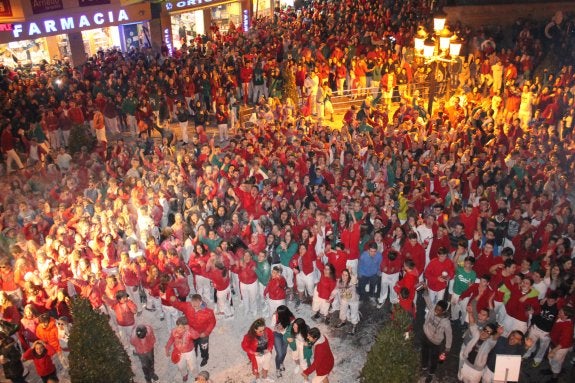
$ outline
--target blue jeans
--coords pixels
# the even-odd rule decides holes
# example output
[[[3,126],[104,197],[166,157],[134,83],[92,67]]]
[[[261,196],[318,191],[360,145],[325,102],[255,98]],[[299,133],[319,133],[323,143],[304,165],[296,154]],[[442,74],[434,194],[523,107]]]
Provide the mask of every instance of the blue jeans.
[[[282,334],[274,331],[274,347],[276,351],[275,362],[276,370],[279,370],[281,365],[284,363],[285,358],[287,354],[287,349],[288,345]]]

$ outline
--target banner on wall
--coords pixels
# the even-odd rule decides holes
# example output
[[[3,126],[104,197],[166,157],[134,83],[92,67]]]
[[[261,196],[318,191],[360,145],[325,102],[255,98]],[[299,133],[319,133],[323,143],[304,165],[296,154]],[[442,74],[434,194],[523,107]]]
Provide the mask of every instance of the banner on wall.
[[[11,17],[12,15],[12,11],[11,7],[10,0],[0,0],[0,17]]]
[[[63,9],[63,5],[62,0],[30,0],[31,2],[32,10],[34,14],[39,14],[59,10]]]
[[[79,6],[82,7],[97,5],[101,5],[110,4],[110,0],[78,0],[79,2]]]

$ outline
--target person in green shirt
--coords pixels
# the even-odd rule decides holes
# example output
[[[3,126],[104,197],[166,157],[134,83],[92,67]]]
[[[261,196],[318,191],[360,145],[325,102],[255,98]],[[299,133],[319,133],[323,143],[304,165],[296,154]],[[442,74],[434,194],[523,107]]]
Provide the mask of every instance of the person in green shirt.
[[[221,239],[217,234],[215,230],[211,229],[209,231],[208,229],[207,237],[201,236],[199,236],[199,240],[200,242],[208,247],[209,251],[214,252],[219,246],[222,241],[222,237]]]
[[[139,103],[138,99],[134,95],[134,91],[130,89],[126,98],[122,102],[121,107],[122,113],[124,113],[126,117],[126,122],[129,132],[133,134],[137,134],[138,130],[137,125],[135,114]]]
[[[451,297],[451,321],[461,320],[462,324],[464,323],[466,310],[466,302],[459,301],[460,295],[467,290],[469,286],[475,282],[476,278],[476,274],[473,268],[475,262],[475,258],[471,256],[467,256],[464,261],[463,266],[457,264],[454,280],[453,278]]]
[[[267,254],[266,256],[265,251],[261,251],[256,255],[251,255],[256,264],[255,268],[255,272],[257,276],[258,280],[259,289],[258,290],[258,301],[263,303],[263,314],[267,316],[268,307],[266,300],[263,294],[266,287],[271,277],[271,267],[267,259]]]
[[[287,231],[285,234],[283,239],[277,247],[276,251],[279,256],[282,269],[282,274],[285,278],[287,283],[288,289],[292,290],[294,284],[293,271],[290,266],[290,262],[296,253],[298,249],[298,244],[292,239],[293,235],[291,231]]]
[[[297,318],[290,324],[283,335],[292,353],[293,360],[296,365],[295,374],[306,369],[311,364],[312,354],[312,348],[307,341],[307,331],[309,328],[303,318]]]

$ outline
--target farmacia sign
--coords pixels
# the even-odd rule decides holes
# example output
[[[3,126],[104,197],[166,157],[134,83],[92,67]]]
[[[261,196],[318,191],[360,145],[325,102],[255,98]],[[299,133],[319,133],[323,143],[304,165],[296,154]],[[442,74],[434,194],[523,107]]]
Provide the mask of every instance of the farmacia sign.
[[[72,16],[49,19],[45,19],[41,21],[33,21],[28,23],[18,24],[14,24],[12,31],[14,38],[20,39],[23,38],[28,38],[32,39],[40,37],[44,35],[62,33],[66,33],[74,29],[91,29],[130,21],[129,14],[123,9],[105,12],[97,12],[90,14],[80,14]]]

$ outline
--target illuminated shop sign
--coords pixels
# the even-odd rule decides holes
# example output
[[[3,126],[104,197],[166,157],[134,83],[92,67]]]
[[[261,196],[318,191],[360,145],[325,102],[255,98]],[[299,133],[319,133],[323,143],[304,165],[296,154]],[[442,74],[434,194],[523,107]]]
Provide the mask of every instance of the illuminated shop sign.
[[[68,31],[79,28],[84,29],[96,28],[131,21],[127,11],[121,8],[115,11],[87,13],[70,16],[51,19],[46,19],[39,21],[34,21],[22,24],[14,24],[12,31],[14,38],[35,38],[50,34],[61,33],[65,33]]]
[[[174,55],[173,54],[172,35],[170,29],[171,28],[164,28],[164,42],[168,50],[168,55],[170,56]]]
[[[227,3],[231,0],[184,0],[176,1],[172,0],[165,3],[164,6],[166,11],[170,12],[185,9],[203,6],[208,5],[215,5],[221,3]]]
[[[242,12],[242,18],[243,32],[248,32],[249,28],[249,11],[248,9],[244,9]]]

